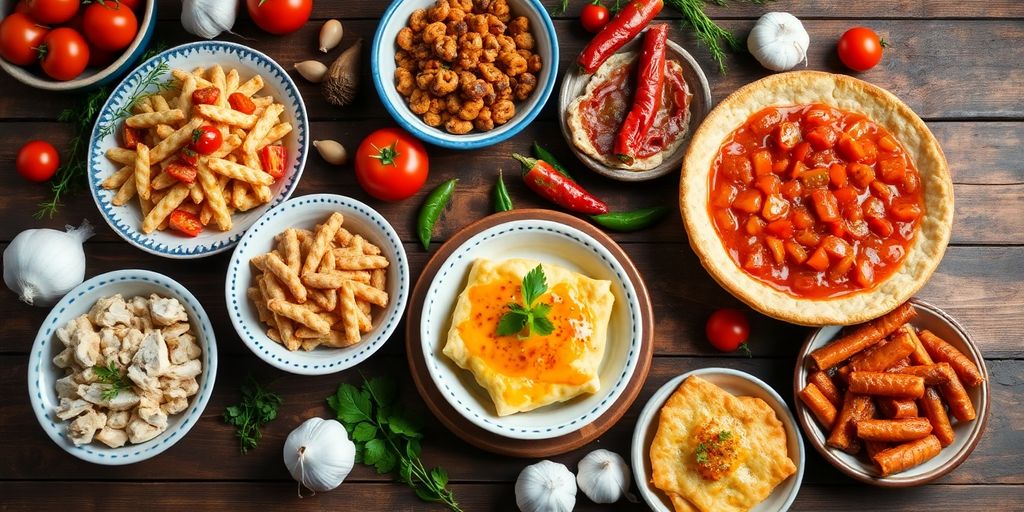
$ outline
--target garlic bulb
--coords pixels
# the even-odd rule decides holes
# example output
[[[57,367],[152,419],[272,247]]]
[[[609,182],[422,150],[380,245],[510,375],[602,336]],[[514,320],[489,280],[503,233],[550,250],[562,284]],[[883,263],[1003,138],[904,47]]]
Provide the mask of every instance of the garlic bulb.
[[[230,32],[236,20],[238,8],[238,3],[234,1],[214,0],[184,0],[182,4],[181,22],[186,31],[190,33],[206,39],[213,39],[223,32]]]
[[[348,159],[348,153],[344,146],[336,141],[332,140],[317,140],[312,143],[323,159],[329,163],[336,165],[343,165],[347,163]]]
[[[776,71],[783,71],[791,69],[801,62],[806,63],[807,59],[806,55],[809,44],[809,36],[799,19],[791,14],[784,12],[770,12],[765,14],[758,20],[748,36],[747,42],[748,50],[764,67]]]
[[[293,478],[303,486],[315,492],[325,492],[338,487],[348,475],[353,467],[355,455],[355,446],[349,438],[345,429],[338,421],[314,417],[307,420],[289,434],[284,445],[283,453],[285,464]]]
[[[85,273],[85,256],[82,245],[94,232],[88,221],[84,221],[80,227],[66,226],[66,232],[50,229],[32,229],[24,231],[15,236],[3,253],[3,276],[6,286],[17,294],[21,300],[31,305],[42,306],[51,306],[73,288],[83,282]]]
[[[569,512],[574,508],[576,499],[576,484],[573,474],[567,469],[565,465],[547,460],[528,466],[519,474],[515,486],[516,503],[522,512]]]
[[[294,69],[304,78],[308,81],[314,83],[321,83],[328,70],[327,65],[315,60],[307,60],[295,64]]]
[[[337,46],[341,42],[343,35],[343,27],[340,21],[331,18],[322,25],[319,35],[319,51],[326,53]]]
[[[579,461],[576,480],[581,491],[594,502],[600,504],[615,503],[625,494],[629,502],[637,499],[628,493],[630,485],[631,473],[629,465],[616,453],[603,449],[598,449],[590,453]]]

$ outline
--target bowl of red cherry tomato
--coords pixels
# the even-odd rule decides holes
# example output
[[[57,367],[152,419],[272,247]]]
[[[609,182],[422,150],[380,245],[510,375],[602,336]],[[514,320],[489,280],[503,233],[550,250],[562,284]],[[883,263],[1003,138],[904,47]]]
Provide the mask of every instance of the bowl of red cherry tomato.
[[[156,18],[156,0],[94,0],[88,3],[77,0],[0,0],[0,67],[17,80],[32,87],[46,90],[73,91],[96,87],[113,81],[128,71],[145,51],[153,31]]]

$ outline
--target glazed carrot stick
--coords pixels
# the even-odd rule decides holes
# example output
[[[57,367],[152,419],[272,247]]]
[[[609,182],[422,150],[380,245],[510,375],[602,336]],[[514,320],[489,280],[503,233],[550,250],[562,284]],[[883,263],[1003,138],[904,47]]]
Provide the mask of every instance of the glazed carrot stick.
[[[844,451],[851,454],[856,453],[860,450],[860,444],[855,435],[854,427],[857,420],[870,418],[874,415],[875,407],[869,396],[855,394],[848,391],[844,397],[843,406],[833,424],[832,431],[826,441],[827,445]]]
[[[835,407],[814,383],[810,383],[799,393],[801,399],[821,424],[826,428],[831,428],[834,423],[836,417],[837,411]]]
[[[932,426],[932,433],[936,436],[943,447],[950,445],[955,440],[955,435],[941,397],[935,387],[927,387],[925,394],[918,402],[919,408],[924,416],[928,419]]]
[[[867,454],[869,458],[873,459],[877,454],[889,448],[892,446],[888,443],[877,441],[864,440],[863,443]]]
[[[934,364],[934,361],[925,349],[915,330],[911,325],[907,324],[902,328],[912,340],[915,345],[915,348],[910,357],[912,363],[916,365],[927,365]]]
[[[819,369],[826,370],[833,367],[861,351],[877,343],[916,316],[916,311],[913,305],[909,303],[905,303],[893,311],[877,319],[862,325],[851,333],[825,346],[815,350],[810,355]]]
[[[924,393],[924,380],[918,376],[893,373],[871,372],[851,372],[849,382],[849,391],[858,394],[886,396],[901,398],[920,398]]]
[[[808,378],[809,383],[813,383],[817,387],[821,394],[825,396],[834,407],[840,407],[843,400],[842,396],[832,379],[828,374],[822,371],[813,371]]]
[[[940,366],[941,370],[946,374],[948,379],[946,383],[940,386],[940,389],[949,406],[949,411],[958,421],[968,421],[976,419],[976,412],[970,398],[957,375],[950,366]]]
[[[984,380],[978,368],[968,357],[944,340],[936,336],[926,329],[917,333],[921,341],[927,351],[935,361],[949,363],[964,384],[970,387],[979,386]]]
[[[922,438],[930,434],[933,428],[927,418],[915,417],[917,418],[891,419],[869,419],[858,421],[856,425],[857,436],[863,440],[887,442],[903,442]]]
[[[878,372],[886,370],[892,367],[912,353],[914,349],[914,345],[912,341],[905,332],[900,331],[895,334],[891,340],[870,353],[852,360],[849,365],[850,371],[871,371]]]
[[[943,362],[939,364],[908,366],[897,371],[897,373],[919,376],[923,378],[926,385],[930,386],[944,384],[948,381],[949,376],[943,368],[944,366],[949,367],[948,363]]]
[[[887,449],[877,454],[873,459],[879,467],[882,476],[887,476],[921,464],[934,457],[941,451],[941,445],[935,435],[928,435],[926,437]]]
[[[918,407],[914,400],[910,399],[904,399],[889,397],[876,397],[877,406],[884,416],[890,419],[913,418],[919,415]]]

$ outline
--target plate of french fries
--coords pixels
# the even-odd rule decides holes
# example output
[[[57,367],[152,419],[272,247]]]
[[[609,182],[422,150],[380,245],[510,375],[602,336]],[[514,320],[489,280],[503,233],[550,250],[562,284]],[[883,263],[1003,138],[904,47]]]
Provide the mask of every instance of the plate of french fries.
[[[403,314],[409,291],[409,272],[406,254],[398,235],[384,217],[361,202],[340,195],[318,194],[293,198],[270,210],[254,224],[236,247],[229,264],[225,290],[228,309],[233,325],[243,341],[256,355],[275,367],[297,374],[329,374],[349,368],[368,358],[390,338]]]
[[[207,256],[232,248],[259,217],[291,196],[301,176],[308,150],[308,120],[300,94],[285,70],[266,55],[241,45],[215,41],[183,44],[150,58],[118,85],[102,108],[90,140],[88,173],[92,195],[109,226],[127,241],[148,252],[171,258],[193,258]]]

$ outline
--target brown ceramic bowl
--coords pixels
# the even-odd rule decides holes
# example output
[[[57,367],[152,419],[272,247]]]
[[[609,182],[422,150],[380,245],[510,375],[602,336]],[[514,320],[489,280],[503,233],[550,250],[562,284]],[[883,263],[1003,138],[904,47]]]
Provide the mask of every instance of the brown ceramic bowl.
[[[912,487],[927,483],[948,473],[965,461],[978,444],[987,424],[990,398],[989,374],[981,353],[966,331],[959,323],[936,306],[915,298],[911,300],[919,315],[910,323],[918,329],[926,329],[948,342],[969,357],[980,369],[985,379],[983,385],[966,389],[977,412],[977,418],[969,422],[958,422],[952,418],[955,441],[926,463],[883,478],[876,467],[863,454],[851,455],[826,445],[827,432],[798,397],[807,380],[807,376],[813,369],[808,354],[835,339],[841,330],[842,326],[827,326],[816,329],[811,333],[800,350],[794,372],[793,391],[797,418],[809,443],[830,463],[848,476],[865,483],[885,487]]]

